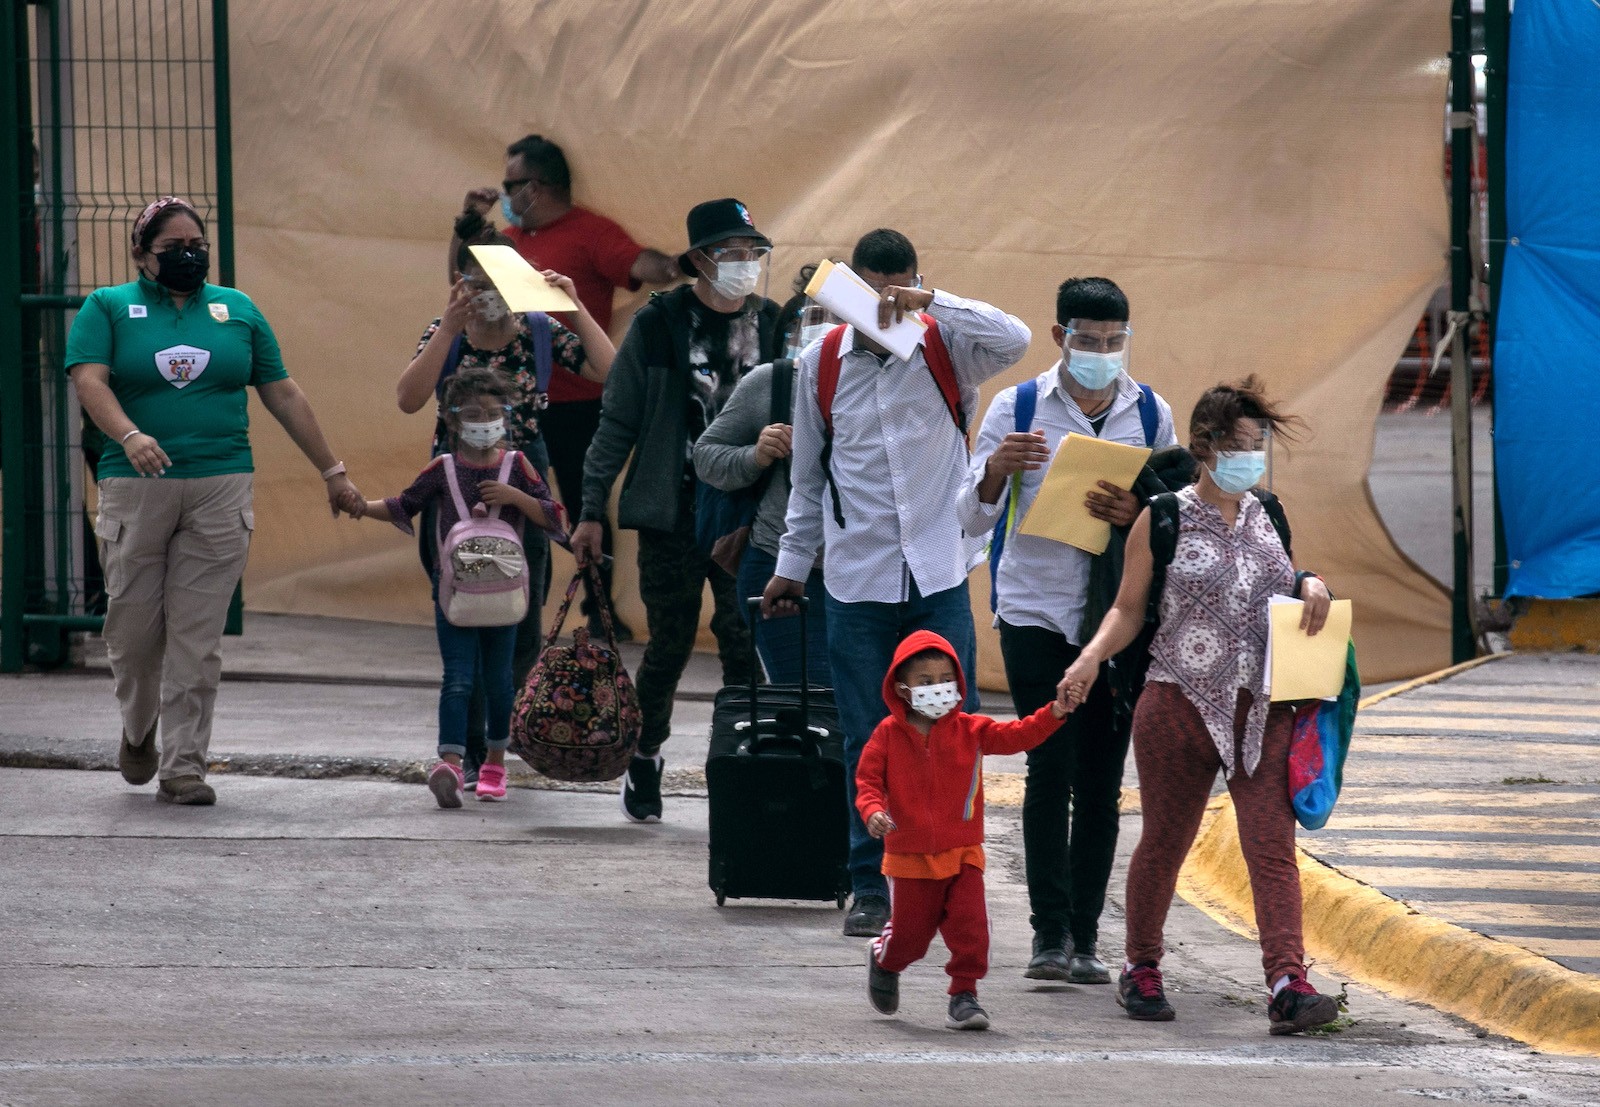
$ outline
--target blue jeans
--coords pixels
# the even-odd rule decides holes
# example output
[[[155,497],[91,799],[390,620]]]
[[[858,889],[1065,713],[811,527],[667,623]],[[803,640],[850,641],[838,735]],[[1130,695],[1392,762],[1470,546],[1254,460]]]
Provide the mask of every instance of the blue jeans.
[[[809,604],[805,618],[792,617],[763,619],[743,602],[748,598],[761,596],[776,567],[776,558],[752,545],[745,549],[736,583],[742,613],[750,624],[756,648],[766,672],[767,680],[775,684],[798,684],[800,680],[800,652],[803,626],[808,681],[813,686],[829,686],[831,681],[826,633],[825,593],[821,568],[813,569],[804,588]]]
[[[486,749],[505,750],[509,743],[509,728],[514,696],[512,660],[517,637],[518,625],[499,627],[458,627],[448,622],[436,602],[435,612],[436,632],[443,665],[443,679],[440,696],[438,753],[462,756],[466,754],[468,713],[476,679],[480,677],[487,707]]]
[[[850,833],[849,865],[854,893],[888,896],[887,882],[881,873],[882,842],[868,834],[856,808],[856,771],[862,750],[879,722],[889,714],[882,687],[899,643],[914,630],[930,630],[948,640],[959,657],[968,691],[962,708],[970,713],[980,706],[975,686],[976,638],[966,581],[955,587],[923,598],[913,581],[910,600],[898,603],[842,603],[829,594],[826,599],[828,647],[836,701],[844,734]]]

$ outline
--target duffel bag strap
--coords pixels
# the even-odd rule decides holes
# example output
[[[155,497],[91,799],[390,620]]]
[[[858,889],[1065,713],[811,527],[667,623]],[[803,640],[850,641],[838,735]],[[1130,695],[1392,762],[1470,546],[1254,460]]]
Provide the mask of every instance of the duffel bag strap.
[[[580,569],[574,575],[569,585],[562,603],[553,622],[545,643],[545,649],[554,648],[580,583],[584,576],[584,570]]]

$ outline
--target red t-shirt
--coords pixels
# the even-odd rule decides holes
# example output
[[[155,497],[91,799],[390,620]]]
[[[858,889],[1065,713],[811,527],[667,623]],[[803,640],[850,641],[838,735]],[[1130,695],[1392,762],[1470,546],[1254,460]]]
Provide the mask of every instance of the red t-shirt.
[[[609,330],[614,289],[620,285],[636,291],[641,284],[631,277],[631,269],[643,249],[614,221],[575,205],[559,218],[532,231],[509,227],[504,230],[520,254],[538,269],[552,269],[573,279],[580,300],[603,329]],[[604,386],[580,377],[557,365],[552,373],[548,394],[551,403],[599,399]],[[569,316],[559,316],[570,327],[574,324]]]

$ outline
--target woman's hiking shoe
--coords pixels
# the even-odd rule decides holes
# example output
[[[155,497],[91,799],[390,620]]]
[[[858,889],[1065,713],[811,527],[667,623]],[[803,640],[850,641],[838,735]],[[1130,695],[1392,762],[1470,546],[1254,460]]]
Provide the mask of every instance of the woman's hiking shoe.
[[[638,823],[654,823],[660,821],[663,809],[660,787],[665,761],[658,755],[650,757],[636,755],[630,760],[627,772],[624,777],[621,792],[622,807],[627,820]]]
[[[1288,983],[1271,1000],[1268,1012],[1271,1035],[1289,1035],[1333,1022],[1339,1015],[1338,1001],[1334,997],[1318,993],[1303,977],[1291,975]]]
[[[451,763],[440,760],[429,773],[427,784],[437,801],[440,808],[455,809],[462,807],[463,791],[463,774],[461,769]]]
[[[1066,941],[1064,931],[1051,930],[1047,931],[1035,931],[1033,938],[1033,955],[1024,973],[1024,978],[1034,980],[1063,981],[1069,980],[1069,956],[1065,947]]]
[[[504,765],[486,764],[480,767],[478,783],[476,790],[477,798],[481,801],[502,801],[507,797],[506,780],[507,774]]]
[[[144,785],[156,776],[159,763],[159,754],[156,735],[159,722],[153,724],[139,746],[130,745],[126,731],[123,731],[119,749],[118,762],[120,772],[126,782],[132,785]]]
[[[1119,978],[1117,999],[1130,1018],[1142,1021],[1172,1021],[1175,1017],[1175,1011],[1165,998],[1161,971],[1155,964],[1136,965],[1131,971],[1124,971]]]
[[[946,1024],[948,1028],[960,1030],[988,1030],[991,1024],[986,1012],[977,1002],[975,993],[963,991],[950,997]]]
[[[1091,946],[1075,948],[1070,958],[1067,977],[1070,982],[1080,984],[1110,984],[1109,970],[1096,956],[1095,948]]]
[[[851,937],[880,937],[890,917],[890,902],[881,895],[868,893],[855,896],[854,902],[843,923],[843,935]]]
[[[157,795],[158,801],[181,805],[207,806],[215,803],[215,791],[197,775],[185,775],[162,780],[159,785]]]
[[[900,973],[888,971],[880,967],[876,961],[874,952],[869,945],[867,952],[868,984],[869,1001],[878,1012],[885,1015],[892,1015],[897,1012],[899,1003],[898,985]]]

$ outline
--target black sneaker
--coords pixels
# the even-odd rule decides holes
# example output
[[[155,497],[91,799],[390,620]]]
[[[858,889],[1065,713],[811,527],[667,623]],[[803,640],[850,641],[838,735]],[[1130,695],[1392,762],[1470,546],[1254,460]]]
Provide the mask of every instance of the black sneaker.
[[[1109,969],[1097,958],[1095,947],[1091,944],[1083,946],[1075,946],[1069,962],[1067,978],[1073,983],[1082,984],[1110,984]]]
[[[1270,1034],[1275,1035],[1288,1035],[1333,1022],[1339,1015],[1338,1001],[1334,997],[1318,993],[1303,977],[1291,975],[1288,984],[1272,998],[1268,1011]]]
[[[1141,964],[1121,974],[1118,985],[1117,1003],[1123,1006],[1130,1018],[1142,1021],[1172,1021],[1175,1017],[1175,1011],[1165,998],[1161,972],[1155,964]]]
[[[891,1015],[898,1011],[899,999],[898,985],[900,973],[883,970],[877,963],[872,949],[869,945],[867,952],[868,982],[869,1001],[880,1014]]]
[[[665,762],[661,756],[646,757],[635,755],[630,761],[628,771],[624,777],[621,792],[621,800],[624,813],[629,820],[638,823],[654,823],[660,821],[663,811],[660,787]]]
[[[1035,931],[1033,938],[1033,955],[1024,973],[1026,979],[1036,980],[1065,981],[1069,979],[1069,956],[1066,949],[1064,932],[1059,930]]]
[[[948,1028],[960,1030],[988,1030],[991,1024],[986,1012],[977,1002],[975,993],[963,991],[950,997],[946,1024]]]
[[[858,894],[843,924],[843,935],[853,937],[879,937],[890,917],[890,903],[885,897],[875,894]]]

